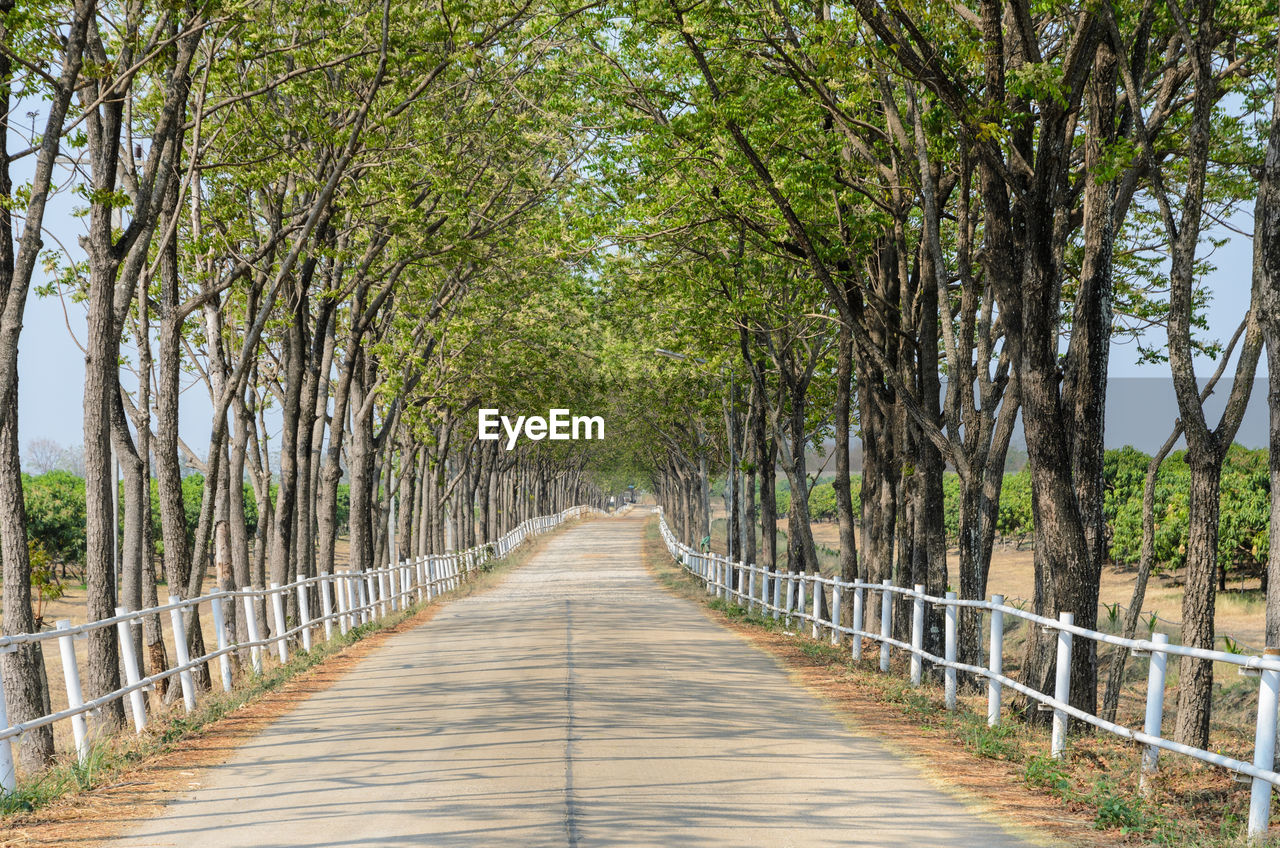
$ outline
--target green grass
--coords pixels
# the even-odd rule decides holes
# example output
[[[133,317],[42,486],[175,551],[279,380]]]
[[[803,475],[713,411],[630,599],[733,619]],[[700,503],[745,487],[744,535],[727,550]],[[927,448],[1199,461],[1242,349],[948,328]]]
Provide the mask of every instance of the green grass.
[[[1015,726],[1007,723],[997,725],[993,727],[988,725],[985,718],[965,712],[960,715],[961,721],[960,735],[966,746],[978,756],[990,759],[1015,761],[1021,757],[1021,751],[1016,738],[1018,734]]]
[[[1101,778],[1095,782],[1090,801],[1096,809],[1095,818],[1095,827],[1102,829],[1114,829],[1126,834],[1148,832],[1157,821],[1148,813],[1147,805],[1143,799],[1116,789],[1106,778]]]
[[[1024,759],[1023,780],[1030,787],[1040,788],[1065,799],[1071,799],[1071,780],[1062,762],[1048,755],[1035,754]]]

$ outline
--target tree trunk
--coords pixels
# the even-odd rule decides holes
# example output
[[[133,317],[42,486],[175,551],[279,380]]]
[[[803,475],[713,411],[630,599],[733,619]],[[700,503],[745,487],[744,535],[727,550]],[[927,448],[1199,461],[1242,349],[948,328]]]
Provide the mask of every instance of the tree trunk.
[[[836,499],[840,543],[839,578],[850,583],[859,579],[856,543],[855,513],[853,505],[850,455],[853,352],[851,331],[842,324],[838,344],[835,411],[835,431],[836,469],[833,483]],[[847,604],[846,621],[851,621],[852,605]]]
[[[251,585],[251,565],[248,528],[245,517],[246,508],[244,486],[246,458],[250,428],[244,392],[248,390],[247,386],[237,393],[233,406],[233,419],[235,423],[227,466],[230,483],[228,493],[228,510],[230,522],[228,530],[228,540],[233,585],[236,590]],[[236,642],[248,641],[247,621],[238,608],[234,614]],[[260,505],[256,505],[257,521],[262,522]]]
[[[369,422],[362,416],[352,416],[349,461],[349,527],[350,571],[363,572],[371,566],[374,560],[374,541],[372,537],[372,492],[375,485],[373,448]],[[359,409],[363,403],[365,388],[363,378],[353,378],[352,392],[355,409]],[[359,363],[355,367],[363,369],[363,364]]]
[[[1193,446],[1187,450],[1186,458],[1190,471],[1188,502],[1189,523],[1187,543],[1186,574],[1182,607],[1182,645],[1210,650],[1214,645],[1216,554],[1220,506],[1220,481],[1222,457]],[[1199,747],[1207,747],[1208,742],[1213,672],[1212,661],[1183,657],[1179,661],[1179,696],[1175,735],[1179,742]]]
[[[120,559],[121,593],[120,604],[129,610],[136,611],[142,608],[142,591],[145,545],[145,523],[150,521],[150,501],[143,474],[143,463],[133,444],[120,396],[117,395],[113,411],[113,441],[123,469],[125,505],[123,550]],[[140,668],[144,667],[142,661],[142,628],[140,623],[131,624],[136,659]]]
[[[1268,145],[1255,205],[1254,222],[1255,231],[1253,265],[1262,307],[1260,311],[1268,359],[1269,451],[1270,497],[1269,551],[1266,572],[1266,647],[1280,647],[1280,87],[1276,87],[1273,99]],[[1280,52],[1276,52],[1275,77],[1280,78]]]
[[[114,511],[114,481],[110,443],[113,408],[118,399],[119,336],[114,321],[114,301],[117,265],[105,252],[102,241],[91,238],[90,287],[86,342],[86,365],[83,406],[86,503],[86,619],[91,622],[113,617],[116,598],[113,565],[116,518]],[[117,632],[114,627],[93,629],[89,634],[85,678],[87,699],[98,698],[120,687]],[[105,729],[113,729],[124,722],[123,704],[118,700],[111,702],[96,716]]]
[[[27,543],[26,516],[21,485],[20,453],[17,441],[18,417],[16,413],[18,385],[16,379],[3,405],[11,413],[0,418],[0,518],[4,531],[0,536],[0,559],[3,569],[3,628],[6,635],[35,632],[36,628],[31,600],[29,549]],[[10,723],[32,720],[51,712],[40,643],[26,643],[14,652],[0,655],[0,665]],[[52,727],[47,725],[20,736],[19,758],[23,768],[33,773],[41,770],[52,760],[54,753]]]
[[[271,580],[282,585],[291,581],[290,568],[292,564],[295,541],[298,475],[297,451],[305,352],[303,321],[307,312],[305,296],[298,290],[291,302],[292,319],[286,331],[284,348],[285,394],[281,412],[282,426],[279,479],[269,562]],[[296,602],[291,592],[286,598],[287,605],[292,609]]]

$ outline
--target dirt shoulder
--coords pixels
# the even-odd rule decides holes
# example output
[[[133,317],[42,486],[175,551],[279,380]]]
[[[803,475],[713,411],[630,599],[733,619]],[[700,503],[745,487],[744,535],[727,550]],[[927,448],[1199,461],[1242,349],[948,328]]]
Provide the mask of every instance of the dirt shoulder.
[[[1249,788],[1232,782],[1229,775],[1173,759],[1165,762],[1152,795],[1144,799],[1136,794],[1137,748],[1112,737],[1072,736],[1067,761],[1047,757],[1047,735],[1010,717],[994,730],[985,725],[985,695],[961,696],[961,709],[953,715],[943,708],[941,688],[930,684],[914,690],[905,679],[905,668],[896,668],[889,676],[850,661],[847,644],[839,648],[787,632],[770,621],[748,616],[740,608],[709,600],[703,588],[672,562],[658,534],[655,521],[650,523],[643,547],[646,566],[671,593],[699,601],[708,616],[777,658],[794,676],[828,704],[852,730],[878,738],[898,752],[917,761],[935,783],[956,792],[985,813],[1063,845],[1084,847],[1126,845],[1223,846],[1244,844],[1237,835]]]
[[[285,666],[272,671],[247,696],[249,700],[220,716],[203,722],[182,717],[151,723],[142,741],[122,735],[104,761],[111,763],[99,775],[79,775],[89,788],[68,791],[31,812],[19,813],[0,819],[0,848],[39,846],[66,848],[89,848],[122,831],[120,824],[159,814],[172,798],[201,784],[204,770],[228,760],[238,747],[312,695],[330,687],[395,636],[428,623],[448,600],[488,590],[539,551],[549,536],[543,536],[520,548],[490,573],[483,574],[465,586],[352,643],[338,647],[302,671]],[[219,712],[219,696],[210,695],[201,709]]]

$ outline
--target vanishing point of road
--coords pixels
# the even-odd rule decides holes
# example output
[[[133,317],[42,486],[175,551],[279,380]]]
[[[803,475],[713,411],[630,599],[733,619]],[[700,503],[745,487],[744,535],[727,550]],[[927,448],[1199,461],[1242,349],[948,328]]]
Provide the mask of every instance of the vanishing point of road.
[[[815,696],[791,680],[777,661],[706,617],[695,604],[662,590],[640,563],[645,514],[590,521],[557,533],[531,560],[490,591],[447,603],[429,623],[394,637],[329,689],[312,696],[202,776],[202,787],[173,801],[159,818],[142,822],[114,844],[211,848],[339,845],[591,848],[782,846],[976,846],[998,848],[1028,844],[968,808],[870,736],[849,729]]]

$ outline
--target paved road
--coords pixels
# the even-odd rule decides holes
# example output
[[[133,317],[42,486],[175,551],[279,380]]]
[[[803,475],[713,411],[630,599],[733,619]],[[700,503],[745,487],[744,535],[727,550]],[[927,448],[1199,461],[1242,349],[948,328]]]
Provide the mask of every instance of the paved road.
[[[813,695],[793,683],[773,659],[704,617],[695,605],[664,593],[638,562],[644,517],[597,520],[560,533],[533,560],[489,592],[449,604],[427,625],[396,637],[333,687],[315,695],[201,778],[205,786],[118,841],[129,846],[318,846],[322,845],[618,848],[704,846],[978,846],[996,848],[1026,844],[968,811],[871,738],[851,734]]]

